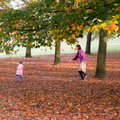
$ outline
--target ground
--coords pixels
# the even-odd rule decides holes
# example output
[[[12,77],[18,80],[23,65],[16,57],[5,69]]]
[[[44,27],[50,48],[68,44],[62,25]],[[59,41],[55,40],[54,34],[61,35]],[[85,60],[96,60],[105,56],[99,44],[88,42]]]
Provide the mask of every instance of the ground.
[[[0,61],[0,120],[120,120],[120,53],[108,53],[107,56],[107,77],[102,79],[94,77],[95,73],[97,54],[87,55],[87,72],[89,76],[86,80],[81,81],[79,76],[77,72],[77,63],[75,62],[69,63],[68,60],[72,58],[75,54],[62,54],[61,59],[61,64],[55,67],[53,64],[54,55],[49,55],[37,56],[33,58],[1,58]],[[17,61],[21,60],[22,59],[25,67],[24,70],[24,76],[25,82],[18,81],[20,82],[16,82],[14,77],[15,73],[15,69],[17,65]]]

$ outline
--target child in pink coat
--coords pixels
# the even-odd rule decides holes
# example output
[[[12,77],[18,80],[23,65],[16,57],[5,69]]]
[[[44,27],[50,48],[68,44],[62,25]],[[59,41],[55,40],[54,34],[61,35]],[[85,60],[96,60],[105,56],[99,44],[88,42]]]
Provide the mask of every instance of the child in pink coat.
[[[19,60],[19,63],[17,67],[16,76],[15,75],[16,79],[16,82],[18,82],[18,78],[19,76],[21,80],[24,81],[23,76],[22,78],[23,73],[23,69],[24,67],[21,60],[20,62]]]

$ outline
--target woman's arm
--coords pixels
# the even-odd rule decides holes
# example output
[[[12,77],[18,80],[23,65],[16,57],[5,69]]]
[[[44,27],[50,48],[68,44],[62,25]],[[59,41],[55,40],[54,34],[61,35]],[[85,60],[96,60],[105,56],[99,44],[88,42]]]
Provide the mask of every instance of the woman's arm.
[[[78,60],[79,51],[78,50],[76,56],[71,60]]]

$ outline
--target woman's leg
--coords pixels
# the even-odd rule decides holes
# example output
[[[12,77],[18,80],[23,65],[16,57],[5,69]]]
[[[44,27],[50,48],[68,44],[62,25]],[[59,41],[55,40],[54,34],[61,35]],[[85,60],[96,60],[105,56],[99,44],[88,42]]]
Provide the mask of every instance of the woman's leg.
[[[83,75],[83,79],[87,78],[88,76],[85,72],[81,71],[81,72]]]
[[[82,71],[78,71],[79,75],[80,73],[81,79],[84,79],[84,77],[82,73]]]
[[[86,71],[86,61],[85,61],[81,63],[81,73],[83,74],[83,78],[84,80],[87,76]]]
[[[83,79],[85,79],[87,76],[86,72],[85,74],[86,70],[86,61],[82,62],[81,61],[79,65],[78,66],[78,71],[80,75],[82,78]]]
[[[85,72],[81,71],[84,76],[88,75],[85,73]]]

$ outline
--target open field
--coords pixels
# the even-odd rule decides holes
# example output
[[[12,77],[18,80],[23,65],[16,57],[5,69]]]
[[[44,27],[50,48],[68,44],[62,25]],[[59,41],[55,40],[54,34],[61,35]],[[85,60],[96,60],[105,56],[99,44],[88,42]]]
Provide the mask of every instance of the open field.
[[[120,120],[120,53],[108,53],[107,56],[107,77],[103,79],[94,78],[97,54],[87,55],[87,72],[90,76],[85,80],[81,81],[76,70],[77,66],[77,62],[68,63],[68,60],[72,58],[75,54],[62,54],[62,58],[61,65],[56,66],[52,65],[54,57],[53,55],[44,55],[32,58],[26,58],[22,57],[18,58],[1,58],[0,61],[0,120]],[[17,65],[17,61],[22,59],[25,67],[24,70],[24,74],[25,82],[18,81],[16,84],[14,76],[15,74],[15,69]]]

